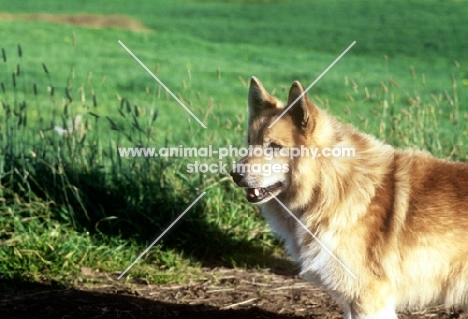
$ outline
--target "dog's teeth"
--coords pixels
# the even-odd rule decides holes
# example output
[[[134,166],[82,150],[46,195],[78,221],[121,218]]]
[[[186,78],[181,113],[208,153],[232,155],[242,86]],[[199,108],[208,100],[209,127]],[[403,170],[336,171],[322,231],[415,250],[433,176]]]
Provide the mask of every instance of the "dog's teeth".
[[[255,188],[254,191],[255,196],[259,196],[260,194],[259,189],[257,188]]]

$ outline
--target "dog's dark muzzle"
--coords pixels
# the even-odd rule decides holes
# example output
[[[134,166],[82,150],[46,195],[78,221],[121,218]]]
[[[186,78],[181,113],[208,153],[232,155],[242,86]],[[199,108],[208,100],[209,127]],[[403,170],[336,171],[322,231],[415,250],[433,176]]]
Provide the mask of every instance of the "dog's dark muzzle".
[[[244,176],[243,174],[236,172],[234,170],[230,172],[230,174],[234,182],[239,186],[241,186],[241,181],[243,180]]]

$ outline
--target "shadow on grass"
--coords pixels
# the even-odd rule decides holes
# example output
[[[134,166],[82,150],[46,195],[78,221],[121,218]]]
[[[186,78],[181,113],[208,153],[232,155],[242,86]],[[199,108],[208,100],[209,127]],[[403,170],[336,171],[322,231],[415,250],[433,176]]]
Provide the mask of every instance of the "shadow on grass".
[[[51,218],[57,219],[63,223],[72,224],[77,231],[103,234],[107,236],[131,239],[141,245],[142,249],[152,242],[202,193],[199,181],[187,182],[172,175],[166,176],[167,167],[159,171],[157,166],[152,165],[136,170],[131,170],[132,174],[111,174],[96,170],[88,172],[79,169],[65,166],[62,172],[58,174],[58,169],[38,161],[31,172],[34,182],[29,184],[31,191],[41,197],[55,203],[56,211],[51,214]],[[221,228],[213,218],[214,207],[209,205],[209,198],[215,196],[208,190],[207,194],[189,210],[179,222],[167,232],[159,243],[163,249],[169,249],[190,257],[208,267],[218,266],[269,267],[282,274],[289,273],[293,266],[288,262],[273,256],[274,247],[264,245],[261,239],[237,234],[230,230],[230,225],[223,224]],[[227,211],[229,204],[244,200],[230,188],[228,184],[220,184],[222,194],[225,198],[222,204]]]

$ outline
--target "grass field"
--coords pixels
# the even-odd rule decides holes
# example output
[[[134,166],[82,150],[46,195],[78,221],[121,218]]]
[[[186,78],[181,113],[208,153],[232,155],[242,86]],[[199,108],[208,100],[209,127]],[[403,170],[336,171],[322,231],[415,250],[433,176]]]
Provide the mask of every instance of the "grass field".
[[[467,5],[456,1],[293,1],[257,2],[171,1],[97,2],[49,1],[45,4],[35,1],[15,2],[0,0],[2,12],[66,14],[82,13],[127,15],[142,22],[151,30],[136,32],[118,29],[99,29],[32,21],[0,21],[2,56],[0,68],[0,180],[0,277],[29,280],[50,279],[61,281],[80,280],[80,267],[89,267],[103,271],[123,271],[203,190],[208,193],[166,237],[129,274],[151,282],[181,281],[196,275],[200,266],[216,264],[251,267],[271,266],[282,251],[260,217],[256,208],[249,206],[227,176],[220,174],[186,174],[186,164],[195,159],[167,159],[119,158],[117,146],[242,146],[246,117],[246,84],[252,75],[259,77],[268,89],[284,99],[291,81],[298,80],[308,86],[353,40],[358,42],[309,92],[316,103],[342,119],[397,146],[414,146],[430,150],[438,157],[467,160],[468,112]],[[119,44],[118,39],[131,49],[209,128],[204,129],[185,112]],[[52,129],[57,125],[64,127],[77,115],[83,116],[82,129],[64,138]]]

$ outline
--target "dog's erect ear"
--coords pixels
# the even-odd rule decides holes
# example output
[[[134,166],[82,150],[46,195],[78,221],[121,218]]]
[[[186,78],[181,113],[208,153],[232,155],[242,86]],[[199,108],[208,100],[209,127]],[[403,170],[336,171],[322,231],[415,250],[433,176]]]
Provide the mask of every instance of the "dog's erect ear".
[[[256,115],[262,112],[262,111],[270,109],[271,110],[276,109],[282,107],[282,105],[276,98],[271,95],[266,91],[261,83],[254,75],[251,79],[250,84],[248,99],[249,112],[251,116]]]
[[[314,118],[315,108],[313,104],[309,100],[306,94],[304,94],[304,89],[298,81],[295,81],[292,85],[289,92],[288,101],[288,108],[293,102],[294,104],[289,111],[291,115],[296,126],[302,130],[313,130],[315,122]]]

